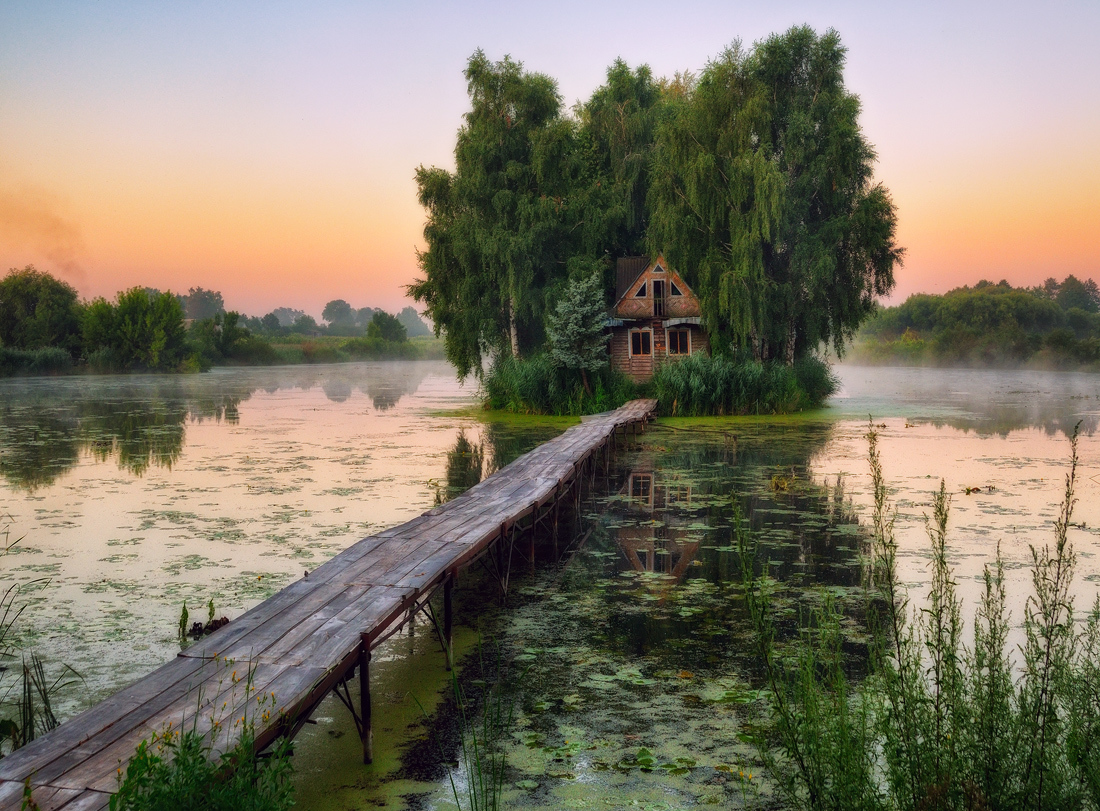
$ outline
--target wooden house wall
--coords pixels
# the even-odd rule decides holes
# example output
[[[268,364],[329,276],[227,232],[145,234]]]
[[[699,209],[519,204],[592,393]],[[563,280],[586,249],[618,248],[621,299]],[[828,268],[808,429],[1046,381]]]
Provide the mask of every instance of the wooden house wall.
[[[639,321],[613,328],[611,341],[609,346],[612,367],[626,374],[637,382],[649,379],[658,365],[682,356],[671,356],[667,354],[667,343],[665,327],[660,319],[645,321]],[[630,332],[635,329],[648,329],[652,332],[651,345],[652,351],[650,355],[630,356]],[[692,355],[698,352],[709,352],[709,342],[704,331],[698,325],[678,325],[672,329],[688,329],[690,333]]]

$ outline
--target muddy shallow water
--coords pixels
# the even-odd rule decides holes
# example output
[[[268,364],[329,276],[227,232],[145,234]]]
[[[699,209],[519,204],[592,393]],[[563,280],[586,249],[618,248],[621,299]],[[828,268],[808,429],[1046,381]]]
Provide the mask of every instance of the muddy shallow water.
[[[942,476],[952,497],[949,543],[961,594],[972,601],[981,572],[999,543],[1007,563],[1013,616],[1019,622],[1029,577],[1030,544],[1047,542],[1063,486],[1070,432],[1081,423],[1078,500],[1071,537],[1078,551],[1077,604],[1090,604],[1100,581],[1100,441],[1100,381],[1088,375],[840,368],[843,390],[821,412],[784,418],[662,421],[616,457],[613,473],[592,491],[574,533],[540,543],[532,565],[524,556],[504,609],[487,580],[471,569],[458,584],[458,635],[463,689],[479,695],[480,661],[491,677],[501,662],[516,688],[515,718],[509,728],[508,804],[518,807],[683,807],[738,804],[760,786],[752,748],[754,671],[743,641],[732,525],[738,512],[760,544],[760,558],[786,587],[784,607],[795,612],[822,584],[840,593],[858,583],[858,557],[870,500],[865,438],[870,414],[880,435],[883,466],[897,511],[902,575],[918,602],[928,573],[923,516]],[[460,387],[444,363],[374,364],[221,371],[194,377],[114,377],[0,381],[0,508],[15,544],[0,563],[28,606],[18,623],[20,645],[81,671],[86,682],[60,699],[66,716],[121,687],[176,653],[179,610],[186,599],[192,618],[205,619],[209,599],[230,619],[371,531],[412,518],[559,431],[566,421],[479,420],[473,389]],[[302,733],[295,758],[300,805],[306,808],[447,807],[466,774],[453,767],[458,723],[437,643],[423,621],[392,639],[375,657],[377,763],[364,768],[347,711],[329,699]]]

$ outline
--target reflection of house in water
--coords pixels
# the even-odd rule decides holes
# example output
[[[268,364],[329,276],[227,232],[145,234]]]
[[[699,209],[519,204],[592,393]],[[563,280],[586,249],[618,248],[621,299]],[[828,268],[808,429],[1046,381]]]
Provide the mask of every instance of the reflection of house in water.
[[[662,578],[653,580],[653,587],[663,593],[679,582],[695,561],[701,542],[687,526],[700,519],[695,515],[697,508],[692,503],[692,489],[690,485],[655,470],[652,462],[643,462],[629,474],[623,492],[628,525],[614,529],[613,536],[630,567],[636,571],[668,575],[672,579]]]

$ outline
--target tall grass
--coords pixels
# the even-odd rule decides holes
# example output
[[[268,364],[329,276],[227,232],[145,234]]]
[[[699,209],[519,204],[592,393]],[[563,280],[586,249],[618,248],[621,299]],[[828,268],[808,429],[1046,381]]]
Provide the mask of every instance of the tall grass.
[[[39,375],[65,373],[72,369],[72,359],[69,353],[61,348],[53,347],[27,350],[10,347],[0,347],[0,377],[20,374]]]
[[[948,557],[949,500],[943,484],[933,498],[933,515],[927,520],[933,576],[926,608],[912,609],[897,576],[894,515],[888,504],[874,430],[868,434],[874,497],[872,551],[866,572],[865,604],[871,639],[868,650],[871,673],[857,690],[849,681],[841,652],[839,608],[831,598],[803,622],[799,642],[789,657],[778,654],[771,599],[772,581],[753,572],[754,549],[742,532],[740,537],[744,590],[768,684],[774,744],[764,754],[779,789],[791,807],[815,809],[959,809],[1100,809],[1100,598],[1079,630],[1075,622],[1070,587],[1077,555],[1067,537],[1075,501],[1077,439],[1074,433],[1061,508],[1054,526],[1054,543],[1032,548],[1032,588],[1023,613],[1024,642],[1018,663],[1008,643],[1009,623],[1001,555],[984,571],[984,587],[968,647]]]
[[[497,357],[483,382],[486,407],[518,413],[575,416],[611,410],[638,396],[641,390],[624,375],[607,367],[590,376],[591,393],[586,391],[578,371],[557,366],[547,354],[540,354],[524,360],[505,355]]]
[[[109,799],[109,811],[285,811],[294,805],[291,756],[293,743],[287,738],[281,738],[267,757],[257,758],[254,715],[268,716],[275,704],[274,694],[259,694],[253,682],[254,668],[250,665],[243,683],[250,710],[233,724],[240,731],[235,744],[224,752],[217,752],[214,746],[223,720],[212,717],[208,732],[199,732],[199,712],[193,716],[189,727],[173,729],[172,725],[140,743],[124,770],[120,767],[118,790]],[[198,704],[204,704],[200,694]]]
[[[791,413],[820,406],[828,396],[836,391],[837,384],[827,365],[816,358],[806,357],[789,366],[774,362],[760,362],[722,355],[710,356],[698,353],[658,366],[652,381],[652,389],[658,400],[661,414],[671,416],[699,416]]]

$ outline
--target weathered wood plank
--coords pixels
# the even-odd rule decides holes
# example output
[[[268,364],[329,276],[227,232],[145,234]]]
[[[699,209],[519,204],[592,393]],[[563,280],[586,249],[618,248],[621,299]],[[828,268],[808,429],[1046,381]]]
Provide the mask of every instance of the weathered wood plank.
[[[362,634],[376,638],[458,569],[471,563],[517,524],[562,496],[585,470],[585,462],[630,424],[649,421],[657,402],[634,401],[613,412],[587,420],[510,463],[458,497],[403,524],[364,538],[145,677],[0,761],[0,811],[21,806],[24,782],[29,776],[40,808],[51,811],[91,811],[104,807],[135,747],[151,735],[186,725],[212,737],[216,751],[231,747],[238,739],[242,714],[253,719],[259,740],[269,740],[280,727],[281,715],[308,712],[356,663]]]

